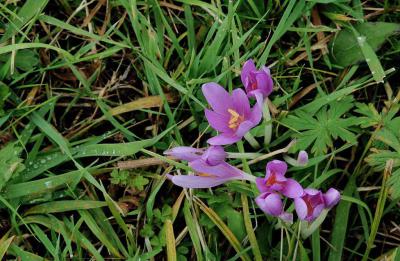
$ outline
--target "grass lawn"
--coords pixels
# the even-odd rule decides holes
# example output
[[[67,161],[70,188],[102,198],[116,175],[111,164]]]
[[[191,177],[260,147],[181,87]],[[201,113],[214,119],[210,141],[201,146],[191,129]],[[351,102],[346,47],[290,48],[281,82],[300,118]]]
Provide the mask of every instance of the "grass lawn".
[[[7,260],[257,260],[400,260],[400,73],[400,0],[210,0],[97,0],[7,0],[0,2],[0,260]]]

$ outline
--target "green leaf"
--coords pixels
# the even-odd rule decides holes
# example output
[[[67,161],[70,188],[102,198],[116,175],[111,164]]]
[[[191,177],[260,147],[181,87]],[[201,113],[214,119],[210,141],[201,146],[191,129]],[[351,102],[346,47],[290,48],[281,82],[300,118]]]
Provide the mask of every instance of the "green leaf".
[[[348,221],[349,221],[350,209],[351,203],[345,200],[341,201],[336,209],[336,213],[334,225],[333,224],[332,238],[330,242],[332,246],[329,252],[329,256],[328,261],[332,261],[341,260],[346,236]],[[348,196],[352,196],[357,187],[355,183],[355,178],[352,176],[346,186],[343,195]]]
[[[10,94],[10,91],[8,86],[1,82],[0,83],[0,116],[3,116],[4,114],[4,104]]]
[[[341,30],[333,42],[331,46],[332,50],[332,54],[336,63],[341,66],[346,66],[354,64],[364,60],[364,55],[362,50],[359,45],[356,37],[351,29],[347,28],[348,29]],[[361,36],[365,36],[365,40],[371,48],[374,51],[378,50],[388,37],[393,34],[400,30],[400,24],[395,23],[375,22],[371,22],[367,23],[362,23],[354,26],[354,28]]]
[[[145,237],[151,237],[155,234],[153,230],[153,226],[150,224],[145,224],[141,230],[140,231],[140,236]]]
[[[22,159],[18,158],[21,151],[21,148],[15,145],[17,144],[14,143],[8,143],[5,147],[0,150],[0,192],[2,189],[11,178],[13,175],[17,175],[19,173],[25,168],[23,164],[22,163]]]
[[[127,170],[123,170],[119,171],[116,169],[115,169],[111,172],[111,176],[110,180],[112,184],[121,185],[126,185],[129,178],[129,173]]]
[[[400,196],[400,168],[397,169],[397,170],[392,173],[389,179],[388,183],[391,188],[389,192],[392,196],[394,198],[399,198]]]
[[[38,214],[44,214],[64,212],[69,211],[98,208],[106,206],[107,204],[106,202],[89,200],[64,200],[62,201],[54,201],[35,206],[29,209],[25,214],[25,215]]]
[[[7,252],[7,250],[12,242],[14,240],[15,236],[12,236],[8,238],[8,232],[4,237],[0,239],[0,259],[4,259],[3,258]]]
[[[135,177],[135,178],[130,181],[130,185],[134,187],[140,191],[142,191],[144,190],[144,186],[148,184],[149,182],[150,181],[146,178],[142,176],[139,175]]]
[[[285,125],[298,132],[294,135],[297,139],[296,147],[301,150],[305,149],[312,145],[312,152],[316,155],[321,155],[326,153],[329,147],[333,147],[333,141],[339,138],[349,143],[356,143],[356,136],[349,128],[358,124],[359,120],[355,117],[351,117],[345,118],[345,114],[353,107],[353,99],[350,95],[341,100],[332,102],[327,106],[323,107],[313,115],[308,112],[301,110],[297,110],[294,115],[290,115],[281,121],[285,124]]]
[[[35,51],[28,49],[23,49],[18,51],[17,50],[15,57],[15,66],[23,71],[28,71],[35,67],[39,64],[39,55]],[[3,62],[7,62],[10,58],[11,54],[3,54],[1,55],[0,56],[0,61]]]
[[[11,19],[7,29],[3,36],[0,39],[0,43],[3,43],[9,39],[13,36],[18,32],[22,30],[20,29],[29,22],[33,18],[41,12],[47,4],[49,0],[27,0],[15,16],[12,16],[12,19]]]

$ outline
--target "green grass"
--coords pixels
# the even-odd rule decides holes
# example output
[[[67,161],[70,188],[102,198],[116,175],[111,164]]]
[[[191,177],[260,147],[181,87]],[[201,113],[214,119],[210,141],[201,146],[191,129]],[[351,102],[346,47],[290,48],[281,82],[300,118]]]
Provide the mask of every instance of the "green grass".
[[[190,0],[164,1],[107,0],[90,2],[58,0],[27,0],[0,2],[0,259],[19,260],[111,259],[150,260],[363,260],[399,258],[400,232],[399,226],[400,174],[399,60],[400,44],[398,36],[400,29],[399,1],[332,1],[312,0],[260,1],[210,1]],[[297,155],[298,150],[307,149],[311,162],[305,167],[291,167],[288,173],[305,187],[309,186],[324,190],[334,186],[344,195],[340,204],[330,211],[319,227],[311,228],[298,222],[288,225],[263,214],[253,202],[257,191],[250,183],[236,181],[208,190],[183,190],[166,179],[166,174],[178,172],[185,174],[191,169],[185,164],[163,156],[163,151],[177,145],[205,147],[207,139],[216,134],[206,121],[203,111],[208,106],[201,92],[201,85],[214,80],[231,91],[242,86],[239,75],[243,63],[252,57],[258,65],[270,65],[275,87],[268,110],[272,118],[251,132],[262,146],[256,150],[246,141],[224,148],[231,153],[253,153],[250,158],[230,159],[229,162],[256,176],[263,176],[267,160]],[[295,138],[297,143],[287,151],[283,149]]]

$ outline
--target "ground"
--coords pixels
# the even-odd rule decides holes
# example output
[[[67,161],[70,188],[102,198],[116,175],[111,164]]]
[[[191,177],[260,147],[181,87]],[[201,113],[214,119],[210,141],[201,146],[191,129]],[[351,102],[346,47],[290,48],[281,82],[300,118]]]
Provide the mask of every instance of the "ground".
[[[109,0],[89,1],[7,0],[0,5],[0,258],[7,260],[55,260],[91,258],[95,260],[120,259],[143,260],[395,260],[400,257],[400,174],[399,57],[400,5],[399,1],[293,0],[203,1],[193,0],[161,1]],[[271,116],[249,132],[262,147],[257,148],[245,139],[224,148],[230,155],[227,162],[256,177],[264,177],[266,164],[271,160],[295,161],[299,150],[305,150],[310,157],[306,166],[289,166],[287,176],[296,180],[304,187],[311,187],[325,191],[334,187],[341,193],[341,201],[326,213],[326,218],[313,226],[295,217],[291,225],[264,213],[253,200],[260,194],[251,182],[235,180],[210,189],[184,189],[173,184],[166,175],[186,175],[192,172],[187,162],[162,154],[175,146],[206,147],[208,139],[217,134],[205,119],[204,110],[209,107],[201,89],[203,83],[216,82],[231,92],[243,86],[240,75],[244,63],[252,58],[258,67],[269,66],[275,88],[265,101]],[[286,200],[285,210],[295,213],[292,201]]]

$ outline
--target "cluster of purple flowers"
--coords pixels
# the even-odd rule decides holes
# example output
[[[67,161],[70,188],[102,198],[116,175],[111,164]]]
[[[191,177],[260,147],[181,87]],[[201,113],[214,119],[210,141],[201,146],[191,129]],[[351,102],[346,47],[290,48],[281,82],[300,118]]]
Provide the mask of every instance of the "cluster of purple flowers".
[[[211,127],[218,131],[220,135],[210,138],[207,142],[211,145],[206,149],[201,149],[189,147],[176,147],[164,153],[178,159],[188,161],[189,166],[193,169],[195,175],[168,175],[169,179],[176,185],[186,188],[211,188],[232,180],[247,180],[255,182],[260,194],[254,201],[266,214],[278,217],[290,222],[293,218],[292,214],[284,211],[282,197],[286,197],[294,200],[295,209],[299,218],[310,222],[319,216],[323,209],[331,209],[340,199],[340,194],[336,189],[330,188],[326,193],[310,188],[303,189],[301,185],[293,179],[284,177],[288,167],[284,161],[274,160],[267,163],[265,178],[256,178],[225,162],[227,154],[221,145],[232,144],[242,139],[243,136],[261,122],[263,101],[273,91],[273,82],[268,68],[264,66],[258,71],[252,60],[248,60],[243,66],[241,77],[246,93],[241,89],[234,89],[231,95],[222,87],[216,83],[207,83],[202,86],[203,93],[212,110],[206,109],[205,115]],[[304,151],[300,151],[298,159],[298,163],[305,166],[308,161],[308,154]],[[251,108],[249,98],[256,98],[256,104]]]

